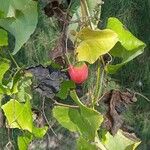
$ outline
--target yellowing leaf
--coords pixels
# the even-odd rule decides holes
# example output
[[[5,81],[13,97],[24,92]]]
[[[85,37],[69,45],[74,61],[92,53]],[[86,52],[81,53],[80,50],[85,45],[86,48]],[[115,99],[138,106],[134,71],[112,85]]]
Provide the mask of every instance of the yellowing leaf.
[[[109,29],[101,30],[93,30],[89,28],[85,28],[79,32],[78,37],[80,40],[81,38],[81,42],[77,48],[76,52],[77,54],[78,61],[86,61],[92,64],[102,55],[108,53],[114,46],[117,43],[118,39],[118,35],[113,31]]]
[[[24,130],[29,130],[27,131],[32,132],[33,122],[32,124],[33,119],[32,121],[32,115],[30,103],[29,99],[25,104],[22,104],[17,101],[18,100],[11,99],[11,100],[2,106],[2,108],[7,119],[8,120],[8,124],[10,128],[18,128]]]
[[[109,150],[135,150],[136,147],[137,149],[137,146],[142,142],[138,141],[140,140],[134,137],[133,139],[132,136],[133,135],[129,134],[126,133],[121,130],[119,130],[115,136],[112,136],[108,131],[106,135],[107,140],[104,143],[105,147]],[[128,135],[128,138],[127,136]]]

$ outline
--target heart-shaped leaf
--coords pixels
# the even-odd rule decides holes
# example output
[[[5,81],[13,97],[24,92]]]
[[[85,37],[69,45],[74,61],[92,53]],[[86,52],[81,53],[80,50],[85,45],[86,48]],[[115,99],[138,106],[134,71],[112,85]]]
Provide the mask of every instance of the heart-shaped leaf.
[[[141,41],[134,36],[131,32],[127,30],[125,26],[116,18],[110,18],[108,19],[107,28],[112,30],[118,34],[119,39],[119,43],[116,44],[114,48],[110,51],[110,54],[115,57],[118,57],[122,59],[122,62],[117,64],[110,65],[107,67],[107,71],[110,73],[114,73],[122,66],[132,60],[143,52],[146,45]]]
[[[108,131],[106,135],[105,134],[106,138],[106,139],[104,143],[105,147],[109,150],[136,150],[134,149],[138,147],[137,146],[141,143],[139,140],[140,139],[132,138],[132,135],[129,134],[124,132],[121,130],[119,130],[115,136],[112,136]]]
[[[14,54],[16,54],[27,40],[28,40],[30,36],[34,31],[36,27],[38,19],[37,6],[37,2],[32,0],[22,0],[24,1],[16,0],[0,0],[0,4],[2,4],[0,7],[0,11],[4,12],[5,16],[4,14],[5,17],[0,19],[0,26],[11,33],[15,38],[15,47],[13,53]]]
[[[89,28],[85,28],[79,32],[78,37],[81,41],[79,45],[76,50],[78,61],[86,61],[92,64],[102,55],[108,53],[114,46],[117,42],[118,41],[118,37],[116,33],[113,31],[109,29],[101,30],[93,30]]]
[[[60,106],[58,106],[54,107],[53,111],[53,115],[62,126],[70,130],[71,131],[75,132],[79,132],[82,137],[91,141],[94,141],[95,137],[97,134],[97,130],[98,130],[100,126],[103,121],[103,116],[97,111],[87,107],[80,102],[78,102],[79,100],[75,92],[71,90],[70,95],[74,101],[78,104],[80,108],[77,108],[77,109]]]
[[[25,104],[22,104],[17,101],[18,100],[11,99],[11,100],[2,106],[2,108],[7,119],[8,120],[8,124],[10,128],[18,128],[24,130],[29,130],[27,131],[32,132],[33,123],[32,122],[32,113],[31,109],[30,102],[28,99]]]

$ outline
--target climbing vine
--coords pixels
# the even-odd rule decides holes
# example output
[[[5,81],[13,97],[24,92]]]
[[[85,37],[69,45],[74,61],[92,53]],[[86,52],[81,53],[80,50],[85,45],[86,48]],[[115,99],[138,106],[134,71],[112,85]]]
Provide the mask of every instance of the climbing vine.
[[[51,2],[45,5],[43,12],[55,22],[59,25],[61,32],[56,42],[54,49],[50,50],[50,61],[45,65],[41,64],[34,66],[27,67],[18,65],[17,61],[14,57],[18,53],[34,31],[38,21],[38,2],[31,0],[0,0],[0,33],[0,89],[1,111],[0,119],[2,126],[5,126],[9,129],[19,129],[20,133],[17,137],[17,148],[21,150],[26,150],[32,141],[39,138],[43,138],[50,128],[52,132],[54,132],[50,124],[44,111],[45,101],[49,100],[54,104],[53,108],[47,107],[52,110],[53,117],[57,120],[60,125],[77,134],[77,149],[82,150],[124,150],[129,149],[134,150],[141,142],[138,138],[124,131],[122,128],[123,121],[121,117],[121,109],[136,101],[135,93],[128,90],[124,91],[114,88],[109,88],[108,76],[115,73],[124,65],[142,53],[146,45],[132,34],[122,23],[118,18],[110,17],[107,22],[104,28],[99,28],[101,9],[103,2],[100,0],[80,0],[64,1],[60,2],[56,1]],[[42,110],[35,110],[41,113],[45,121],[42,126],[38,126],[35,118],[36,114],[33,105],[33,95],[34,91],[39,93],[43,102],[43,106]],[[8,33],[15,38],[14,48],[10,51]],[[104,104],[107,108],[104,113],[100,110]]]

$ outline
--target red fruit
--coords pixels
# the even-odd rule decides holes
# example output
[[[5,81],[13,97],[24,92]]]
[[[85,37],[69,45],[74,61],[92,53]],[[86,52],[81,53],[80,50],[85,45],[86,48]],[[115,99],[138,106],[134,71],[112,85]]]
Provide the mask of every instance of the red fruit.
[[[88,68],[86,64],[84,62],[82,65],[78,66],[69,65],[68,73],[69,73],[71,80],[78,84],[83,83],[88,77]]]

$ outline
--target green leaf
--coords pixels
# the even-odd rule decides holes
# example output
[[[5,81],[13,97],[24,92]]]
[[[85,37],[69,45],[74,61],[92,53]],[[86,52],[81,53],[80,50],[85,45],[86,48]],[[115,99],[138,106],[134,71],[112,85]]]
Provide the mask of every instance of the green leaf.
[[[2,84],[2,80],[4,75],[6,72],[6,70],[7,72],[10,67],[10,61],[4,58],[0,58],[0,84]]]
[[[105,147],[109,150],[135,150],[135,149],[141,142],[140,143],[139,139],[131,138],[131,136],[130,134],[130,138],[126,137],[124,132],[121,130],[119,130],[115,136],[113,136],[108,132],[107,131],[106,137],[107,139],[104,143]],[[126,134],[127,136],[127,133]]]
[[[18,91],[17,94],[17,98],[19,102],[25,102],[27,98],[28,99],[32,99],[31,92],[32,77],[32,75],[28,73],[27,73],[23,76],[22,77],[19,81],[17,85],[19,85],[17,87]]]
[[[54,107],[53,111],[53,115],[62,126],[70,130],[71,131],[78,131],[81,135],[83,137],[86,139],[93,141],[101,124],[103,120],[103,116],[98,112],[97,111],[87,107],[82,104],[83,105],[79,105],[80,107],[80,109],[76,109],[60,106],[58,106]]]
[[[48,127],[46,126],[42,128],[33,127],[33,132],[32,133],[28,132],[23,132],[25,133],[21,136],[18,136],[17,143],[18,141],[18,146],[19,150],[27,150],[28,148],[28,146],[32,140],[39,138],[44,138],[42,137],[46,134]]]
[[[67,81],[63,81],[60,87],[60,91],[55,95],[61,99],[63,99],[63,100],[67,98],[68,94],[68,93],[70,90],[75,88],[76,87],[74,82],[69,80]]]
[[[96,145],[90,143],[85,139],[81,137],[77,140],[77,150],[97,150],[98,149]]]
[[[28,146],[33,139],[33,136],[29,134],[26,134],[22,136],[18,136],[17,141],[19,150],[27,150],[28,148]]]
[[[1,102],[3,98],[3,94],[0,94],[0,108],[1,106]]]
[[[48,127],[46,126],[41,128],[33,127],[33,131],[32,132],[36,138],[43,138],[43,137],[46,133],[48,129]]]
[[[118,41],[118,37],[116,33],[113,31],[109,29],[101,30],[93,30],[89,28],[85,28],[79,32],[78,37],[80,40],[81,38],[81,43],[79,45],[76,50],[78,61],[86,61],[90,63],[91,64],[93,64],[100,56],[105,54],[109,52],[114,46]]]
[[[4,0],[6,1],[2,0],[0,1],[2,5],[0,5],[0,12],[1,16],[0,19],[3,18],[8,18],[15,17],[15,10],[12,5],[13,1],[14,0]]]
[[[11,95],[17,93],[18,91],[18,83],[20,79],[23,74],[22,75],[21,70],[18,70],[13,76],[7,84],[6,87],[10,90],[7,90],[7,95]]]
[[[0,4],[4,4],[0,6],[0,10],[4,12],[7,18],[4,18],[0,19],[0,26],[11,33],[15,38],[15,47],[13,53],[14,54],[16,54],[27,40],[31,37],[30,36],[34,31],[36,27],[38,20],[37,6],[37,2],[32,0],[22,0],[24,1],[16,0],[0,0]]]
[[[132,33],[128,31],[124,25],[116,18],[110,18],[108,19],[107,28],[112,30],[118,34],[119,39],[119,43],[116,44],[114,48],[110,51],[110,54],[115,57],[118,57],[122,59],[122,62],[117,64],[109,65],[107,69],[108,72],[110,73],[114,73],[122,66],[132,60],[136,57],[142,53],[143,53],[145,47],[146,47],[145,43],[144,43],[135,37]]]
[[[0,46],[7,46],[8,44],[8,36],[6,31],[2,29],[0,29]]]
[[[7,103],[2,106],[2,108],[7,119],[9,127],[12,128],[18,128],[24,130],[29,130],[27,131],[32,132],[32,125],[33,127],[32,120],[32,113],[31,109],[30,102],[28,99],[25,104],[22,104],[17,101],[18,100],[11,99],[11,100],[7,102]]]
[[[4,18],[4,12],[0,10],[0,19],[3,18]]]
[[[94,138],[99,127],[103,120],[102,116],[97,112],[91,109],[90,110],[87,108],[79,110],[71,108],[60,106],[55,106],[53,110],[53,115],[62,126],[68,129],[73,132],[78,131],[85,139],[94,140]],[[89,118],[88,116],[89,114]]]
[[[6,87],[7,87],[7,95],[9,95],[16,94],[17,100],[20,102],[24,102],[27,100],[25,99],[29,99],[33,98],[31,96],[31,87],[30,87],[32,83],[31,78],[32,80],[32,74],[28,73],[23,73],[21,69],[16,72],[8,83]]]
[[[10,92],[7,86],[0,84],[0,94],[7,94],[7,92],[9,96],[10,94]]]
[[[62,126],[73,132],[78,131],[78,126],[77,128],[76,124],[73,123],[72,118],[74,116],[70,116],[71,112],[78,114],[78,110],[66,107],[60,106],[55,106],[53,109],[53,115]]]

